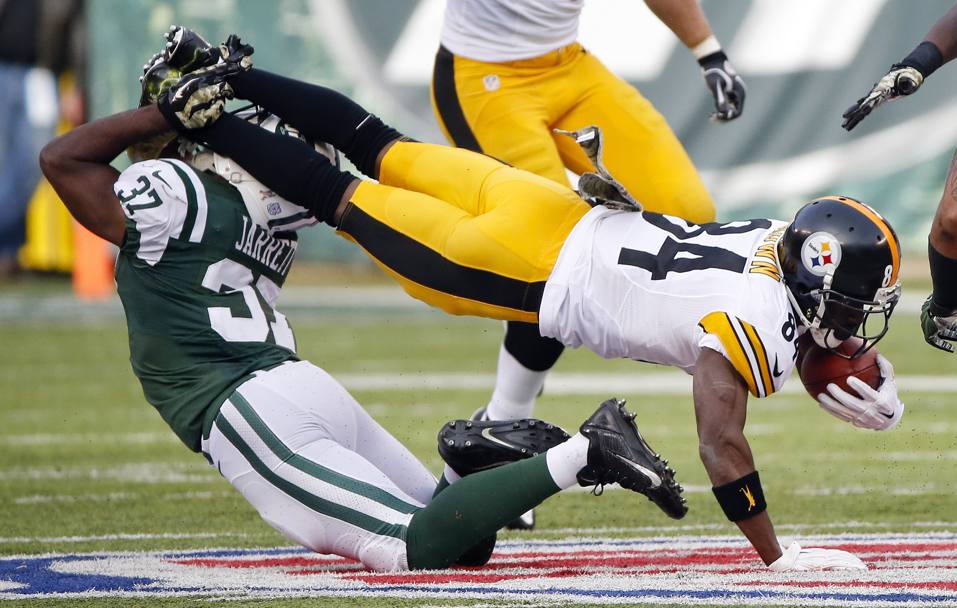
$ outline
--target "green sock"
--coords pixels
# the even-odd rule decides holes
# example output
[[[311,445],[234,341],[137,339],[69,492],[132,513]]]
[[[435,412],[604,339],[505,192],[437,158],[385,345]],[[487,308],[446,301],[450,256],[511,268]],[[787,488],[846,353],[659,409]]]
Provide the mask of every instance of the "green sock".
[[[433,499],[441,492],[447,488],[451,485],[448,481],[443,473],[439,479],[437,483],[436,487],[433,493]]]
[[[453,564],[463,553],[491,535],[517,517],[560,491],[548,471],[544,453],[532,458],[468,476],[445,489],[428,505],[413,516],[407,531],[407,558],[410,569],[441,569]]]

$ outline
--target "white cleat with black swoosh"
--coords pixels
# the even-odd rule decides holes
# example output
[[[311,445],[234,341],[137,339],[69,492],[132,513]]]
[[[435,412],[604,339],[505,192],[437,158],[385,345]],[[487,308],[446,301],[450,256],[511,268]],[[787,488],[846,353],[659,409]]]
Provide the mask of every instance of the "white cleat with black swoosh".
[[[595,486],[595,493],[600,495],[600,488],[606,484],[616,483],[625,488],[645,495],[670,517],[680,520],[687,512],[688,508],[682,495],[683,489],[674,479],[674,472],[660,456],[650,448],[641,435],[634,421],[636,415],[627,411],[622,400],[610,399],[601,404],[592,416],[581,425],[580,432],[589,439],[588,464],[577,476],[581,486]]]

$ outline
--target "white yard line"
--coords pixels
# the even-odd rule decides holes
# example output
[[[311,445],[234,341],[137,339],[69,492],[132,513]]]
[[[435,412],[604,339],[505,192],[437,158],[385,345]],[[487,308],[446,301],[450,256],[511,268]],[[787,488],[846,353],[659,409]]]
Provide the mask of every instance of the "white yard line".
[[[546,381],[546,393],[553,395],[604,395],[617,394],[690,395],[692,386],[691,376],[680,372],[658,372],[654,373],[617,374],[605,373],[551,373]],[[482,374],[455,372],[437,372],[433,373],[381,373],[363,374],[355,373],[335,374],[336,379],[351,390],[492,390],[495,379],[494,374]],[[957,375],[903,375],[896,378],[901,393],[957,393]],[[786,394],[802,394],[806,391],[797,377],[793,376],[779,392]]]
[[[104,541],[166,540],[195,539],[246,538],[248,534],[227,532],[215,533],[201,533],[131,533],[79,536],[35,537],[0,537],[0,544],[47,543],[76,543]]]

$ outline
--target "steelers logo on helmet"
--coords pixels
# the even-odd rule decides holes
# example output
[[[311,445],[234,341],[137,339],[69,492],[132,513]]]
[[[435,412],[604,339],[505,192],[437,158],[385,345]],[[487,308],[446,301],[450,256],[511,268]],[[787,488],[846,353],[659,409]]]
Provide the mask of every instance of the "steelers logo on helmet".
[[[835,270],[840,264],[842,256],[842,249],[840,241],[834,236],[827,232],[815,232],[807,237],[802,247],[801,257],[804,267],[811,273],[817,276],[823,276]]]

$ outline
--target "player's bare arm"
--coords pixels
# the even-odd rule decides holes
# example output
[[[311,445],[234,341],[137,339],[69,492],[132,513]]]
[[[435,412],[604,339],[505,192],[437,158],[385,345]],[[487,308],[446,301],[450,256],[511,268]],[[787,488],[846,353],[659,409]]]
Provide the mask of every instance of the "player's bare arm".
[[[712,119],[721,122],[732,120],[741,115],[746,94],[746,88],[743,81],[728,61],[727,57],[713,33],[698,0],[646,0],[647,6],[691,51],[701,67],[706,84],[714,98],[715,108]]]
[[[53,140],[41,152],[40,163],[43,173],[60,196],[71,213],[84,227],[113,244],[121,245],[125,232],[124,213],[112,188],[120,173],[109,164],[128,147],[138,142],[169,130],[169,125],[156,106],[149,106],[118,114],[83,125]]]
[[[703,348],[698,359],[693,381],[693,393],[699,443],[699,453],[713,487],[727,488],[755,473],[754,459],[744,432],[748,395],[748,390],[743,380],[723,355],[709,348]],[[739,498],[740,505],[722,504],[725,511],[738,507],[740,512],[733,512],[739,519],[735,522],[755,548],[767,566],[781,557],[782,552],[769,517],[764,509],[763,493],[757,498],[754,492],[760,492],[760,487],[745,482],[740,489],[730,487],[729,499]],[[716,493],[722,502],[722,494]]]

